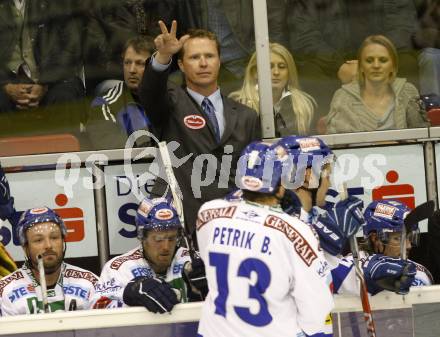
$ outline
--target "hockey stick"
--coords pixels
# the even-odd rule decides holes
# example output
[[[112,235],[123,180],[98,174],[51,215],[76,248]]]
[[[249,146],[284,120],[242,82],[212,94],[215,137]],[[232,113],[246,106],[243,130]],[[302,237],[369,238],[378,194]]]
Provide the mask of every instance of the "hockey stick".
[[[188,234],[186,230],[184,216],[182,200],[182,195],[181,191],[174,174],[169,152],[167,147],[166,142],[159,142],[159,150],[162,160],[170,189],[173,197],[174,205],[176,209],[182,228],[184,238],[190,254],[191,260],[193,261],[195,257],[195,251]]]
[[[43,258],[41,254],[40,253],[37,257],[38,268],[39,274],[39,280],[41,288],[43,304],[43,308],[45,313],[49,313],[48,299],[47,292],[47,288],[45,276],[45,272],[44,267]]]
[[[401,243],[401,258],[405,260],[407,259],[406,240],[407,227],[413,224],[429,218],[434,212],[435,203],[432,199],[426,202],[417,206],[405,217],[404,222],[404,226],[402,226]]]
[[[356,237],[354,233],[349,239],[351,252],[353,257],[353,261],[356,275],[359,280],[360,284],[360,296],[364,315],[364,319],[367,327],[367,335],[370,337],[376,337],[376,330],[369,299],[368,291],[366,283],[363,272],[359,264],[359,250]],[[340,191],[340,196],[341,200],[347,199],[347,189],[344,183]]]

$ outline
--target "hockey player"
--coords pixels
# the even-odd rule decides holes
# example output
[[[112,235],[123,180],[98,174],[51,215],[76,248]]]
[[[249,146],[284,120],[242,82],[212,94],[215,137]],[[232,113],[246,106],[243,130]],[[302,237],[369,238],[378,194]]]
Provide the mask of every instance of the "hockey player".
[[[51,208],[44,207],[29,209],[22,214],[18,224],[19,239],[24,251],[26,260],[21,268],[0,280],[0,307],[2,316],[73,310],[88,309],[94,293],[94,286],[98,279],[96,275],[84,269],[68,264],[63,261],[66,247],[64,239],[67,232],[63,221]]]
[[[260,142],[253,142],[246,147],[239,162],[236,181],[243,191],[243,198],[218,199],[205,203],[198,212],[197,233],[201,256],[206,266],[206,276],[208,280],[209,292],[203,307],[198,332],[201,337],[226,336],[230,337],[239,336],[296,336],[311,335],[321,330],[325,317],[333,307],[332,295],[326,282],[329,275],[329,268],[313,232],[309,226],[297,218],[284,213],[279,204],[285,190],[281,185],[282,165],[287,156],[283,148]]]
[[[362,212],[362,201],[355,197],[351,196],[344,200],[340,200],[332,207],[327,207],[326,200],[326,195],[331,184],[330,180],[334,156],[330,148],[318,137],[296,136],[288,136],[280,139],[277,144],[285,149],[289,154],[289,160],[288,164],[290,175],[285,175],[284,185],[289,188],[282,201],[282,208],[286,212],[297,216],[312,227],[318,235],[320,245],[324,251],[325,257],[333,269],[339,265],[340,260],[338,256],[343,250],[349,237],[355,234],[365,222]],[[322,330],[312,337],[329,337],[333,336],[332,318],[329,312]],[[329,287],[333,288],[330,281]]]
[[[361,261],[369,293],[374,295],[383,290],[387,290],[402,294],[408,293],[410,286],[432,285],[432,276],[426,268],[419,264],[409,260],[401,259],[401,237],[404,220],[410,209],[399,201],[389,200],[378,200],[372,202],[366,207],[365,214],[367,225],[362,229],[370,247],[370,253],[361,250]],[[346,256],[340,266],[332,271],[335,290],[340,293],[347,292],[358,293],[359,289],[354,273],[351,256]],[[408,253],[413,243],[417,245],[419,232],[417,222],[407,229],[406,248]]]
[[[106,308],[126,306],[143,306],[150,311],[156,313],[170,312],[176,303],[192,300],[201,300],[200,296],[192,292],[186,284],[182,273],[185,264],[191,261],[189,251],[185,248],[179,246],[181,235],[181,225],[176,210],[172,207],[167,199],[161,198],[151,199],[145,198],[139,205],[136,215],[136,222],[138,238],[141,242],[139,246],[120,256],[114,258],[107,262],[103,268],[96,291],[94,308]],[[207,292],[206,283],[203,292]]]

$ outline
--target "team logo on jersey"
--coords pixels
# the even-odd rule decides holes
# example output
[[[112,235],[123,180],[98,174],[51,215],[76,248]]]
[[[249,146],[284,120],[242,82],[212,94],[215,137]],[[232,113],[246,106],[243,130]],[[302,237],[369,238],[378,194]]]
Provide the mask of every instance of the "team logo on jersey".
[[[159,209],[155,214],[155,218],[159,220],[167,220],[172,219],[174,214],[173,213],[171,210],[167,209]]]
[[[303,152],[307,152],[317,150],[321,149],[320,148],[320,144],[318,139],[316,138],[302,138],[304,139],[299,139],[298,142],[300,147]]]
[[[243,188],[252,191],[256,191],[260,190],[263,185],[262,181],[259,179],[255,177],[249,176],[243,176],[241,179],[242,184]]]
[[[392,219],[394,215],[397,210],[397,208],[393,206],[385,205],[387,204],[378,203],[376,207],[373,215],[376,216],[383,218],[390,219]]]
[[[253,222],[258,223],[259,218],[261,218],[261,217],[258,213],[253,210],[245,210],[247,211],[242,211],[235,217],[238,219],[249,221]]]
[[[184,117],[184,122],[185,126],[191,129],[195,129],[195,130],[203,128],[206,124],[206,123],[205,119],[202,116],[194,114],[192,115],[191,115]]]
[[[34,208],[29,211],[30,213],[31,214],[36,214],[34,215],[43,214],[47,212],[48,212],[48,208],[47,207],[43,207],[41,208]]]

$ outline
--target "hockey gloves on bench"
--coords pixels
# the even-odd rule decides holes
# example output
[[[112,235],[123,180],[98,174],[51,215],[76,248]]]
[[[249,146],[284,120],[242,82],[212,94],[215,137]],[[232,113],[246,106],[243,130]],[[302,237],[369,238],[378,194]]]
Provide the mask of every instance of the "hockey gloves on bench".
[[[347,239],[356,234],[361,226],[365,225],[365,220],[362,211],[363,205],[363,201],[353,196],[349,196],[348,198],[337,202],[334,207],[318,217],[317,221],[313,225],[319,237],[320,245],[324,250],[332,255],[336,255],[340,254],[345,244]]]
[[[203,261],[200,257],[194,257],[191,262],[186,262],[182,271],[182,276],[187,285],[188,289],[190,290],[188,294],[191,300],[197,301],[204,300],[208,292],[208,288],[206,276],[205,267]]]
[[[161,313],[170,312],[173,308],[175,304],[179,303],[176,294],[170,285],[163,280],[158,278],[144,277],[140,277],[134,279],[128,283],[124,290],[123,297],[124,303],[130,306],[143,306],[150,311],[154,313]]]
[[[364,275],[368,290],[370,294],[374,295],[383,290],[388,290],[403,295],[408,293],[411,285],[415,278],[416,272],[416,265],[410,261],[397,258],[388,257],[381,254],[376,254],[369,260],[367,265],[364,268]]]

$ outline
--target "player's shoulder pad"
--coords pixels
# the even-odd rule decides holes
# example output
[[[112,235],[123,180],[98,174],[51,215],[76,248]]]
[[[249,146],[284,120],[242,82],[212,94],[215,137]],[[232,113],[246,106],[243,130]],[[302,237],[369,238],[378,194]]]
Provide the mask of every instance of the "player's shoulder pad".
[[[25,278],[21,269],[19,269],[4,277],[0,280],[0,297],[2,296],[4,288],[14,281],[19,280]]]
[[[111,260],[107,263],[110,269],[119,270],[119,269],[125,262],[136,260],[143,259],[143,255],[140,247],[138,247],[126,253],[116,257]]]
[[[82,268],[68,264],[66,264],[66,268],[64,273],[64,277],[76,279],[80,279],[88,281],[94,285],[99,281],[99,278],[92,272]]]

